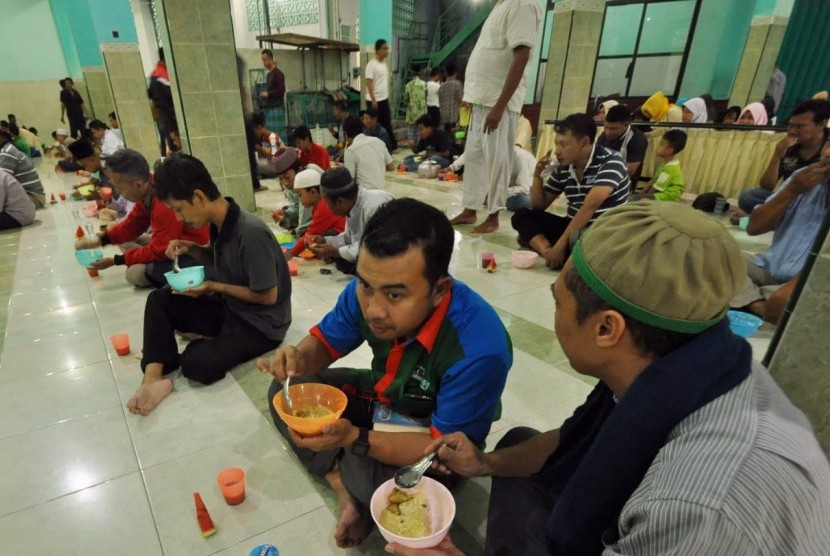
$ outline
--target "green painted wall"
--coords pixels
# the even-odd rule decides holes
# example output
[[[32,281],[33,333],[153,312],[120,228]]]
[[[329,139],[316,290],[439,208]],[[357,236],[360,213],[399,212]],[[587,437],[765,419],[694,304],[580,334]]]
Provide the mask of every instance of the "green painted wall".
[[[99,43],[134,43],[138,42],[133,15],[129,0],[87,0],[95,27],[96,36]],[[113,37],[112,31],[118,31],[119,37]]]
[[[690,97],[709,92],[716,99],[724,99],[729,97],[734,79],[739,66],[755,5],[754,0],[702,0],[697,24],[679,96]],[[758,0],[764,3],[768,0]]]
[[[360,0],[359,5],[359,43],[361,46],[370,45],[374,45],[375,41],[382,38],[386,40],[391,44],[393,37],[393,4],[392,0]]]
[[[63,4],[68,15],[70,28],[81,67],[95,67],[103,65],[103,60],[100,53],[100,49],[95,31],[94,23],[87,0],[53,0],[53,4]]]
[[[0,0],[0,12],[3,16],[0,20],[0,42],[3,54],[0,58],[0,81],[21,81],[51,79],[58,79],[65,76],[70,72],[64,57],[63,47],[57,31],[48,0]]]

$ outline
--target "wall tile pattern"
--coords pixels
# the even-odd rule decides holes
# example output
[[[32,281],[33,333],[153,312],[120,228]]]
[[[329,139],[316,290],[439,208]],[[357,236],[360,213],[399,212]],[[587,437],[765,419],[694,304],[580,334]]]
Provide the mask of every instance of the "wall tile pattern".
[[[229,0],[161,0],[163,20],[160,26],[169,37],[169,49],[173,54],[167,56],[174,96],[178,104],[177,118],[185,150],[204,162],[217,184],[224,193],[232,196],[246,209],[255,210],[248,158]]]
[[[158,136],[156,130],[147,93],[147,85],[138,44],[111,44],[103,45],[102,52],[104,59],[115,108],[126,146],[139,152],[152,164],[160,155]],[[107,112],[97,116],[106,123]]]

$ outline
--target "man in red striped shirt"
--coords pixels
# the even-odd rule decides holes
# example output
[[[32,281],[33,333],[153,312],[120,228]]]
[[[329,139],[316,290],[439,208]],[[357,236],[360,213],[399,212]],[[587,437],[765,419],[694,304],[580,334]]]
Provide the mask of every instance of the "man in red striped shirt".
[[[86,249],[109,245],[118,245],[124,253],[110,257],[106,257],[93,264],[92,268],[99,271],[114,266],[127,266],[126,278],[129,283],[139,288],[163,286],[166,282],[164,273],[172,270],[172,261],[164,254],[171,240],[180,239],[204,245],[209,242],[209,231],[207,226],[193,230],[177,219],[173,210],[156,197],[148,163],[139,152],[129,149],[122,149],[107,158],[105,174],[122,196],[135,204],[124,220],[92,238],[82,238],[76,242],[75,249]],[[198,264],[195,260],[185,255],[179,258],[179,266],[184,267]],[[152,230],[149,240],[144,238],[148,230]]]

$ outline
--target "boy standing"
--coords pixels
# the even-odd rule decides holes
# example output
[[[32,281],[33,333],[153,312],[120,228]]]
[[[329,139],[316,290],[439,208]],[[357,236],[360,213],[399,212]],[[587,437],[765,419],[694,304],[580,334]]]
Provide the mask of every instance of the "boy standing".
[[[210,384],[223,378],[231,368],[277,347],[283,340],[291,322],[291,281],[286,262],[271,230],[259,218],[242,210],[232,198],[222,196],[203,163],[192,156],[181,154],[166,158],[156,169],[156,195],[192,230],[210,225],[210,243],[206,246],[183,240],[172,240],[166,250],[169,257],[187,254],[205,264],[209,281],[177,294],[168,287],[155,290],[148,295],[144,318],[144,341],[141,365],[144,375],[141,385],[126,406],[131,413],[147,416],[173,389],[173,381],[164,376],[181,366],[183,376],[204,384]],[[182,354],[177,353],[176,330],[198,338],[190,342]]]
[[[684,149],[687,139],[686,133],[680,130],[675,129],[665,132],[656,150],[656,155],[665,162],[654,172],[654,176],[641,194],[635,196],[635,200],[646,199],[677,202],[681,198],[685,185],[679,161],[676,156]]]
[[[286,255],[287,259],[300,255],[307,247],[307,240],[310,244],[314,236],[326,237],[338,235],[345,230],[346,220],[344,216],[335,215],[321,195],[320,188],[321,172],[316,169],[307,169],[298,173],[294,180],[294,190],[297,194],[303,207],[310,210],[312,214],[310,223],[305,233],[297,241],[295,245]]]

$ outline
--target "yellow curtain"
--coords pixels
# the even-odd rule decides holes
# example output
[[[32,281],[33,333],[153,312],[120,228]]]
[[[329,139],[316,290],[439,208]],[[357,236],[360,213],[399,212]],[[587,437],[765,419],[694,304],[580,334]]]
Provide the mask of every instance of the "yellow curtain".
[[[685,129],[688,139],[685,149],[679,156],[686,184],[685,193],[699,194],[706,192],[719,192],[728,198],[736,198],[741,191],[750,187],[757,187],[778,142],[785,134],[772,134],[752,131],[697,129]],[[643,176],[650,176],[656,167],[656,147],[666,128],[657,128],[647,134],[649,145],[643,167]],[[537,141],[537,160],[541,158],[555,147],[553,125],[545,125]]]

